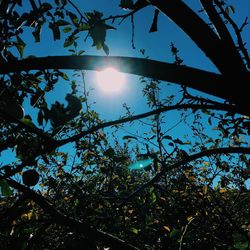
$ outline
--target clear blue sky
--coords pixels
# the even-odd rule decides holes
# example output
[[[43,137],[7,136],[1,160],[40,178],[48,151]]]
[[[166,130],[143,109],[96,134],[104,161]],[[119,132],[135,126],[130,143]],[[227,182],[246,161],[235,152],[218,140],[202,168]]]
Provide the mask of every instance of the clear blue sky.
[[[114,25],[118,29],[115,31],[109,31],[106,40],[110,50],[110,55],[132,56],[141,57],[139,50],[146,49],[146,55],[153,59],[168,62],[172,62],[173,58],[170,51],[170,43],[173,42],[180,51],[180,56],[183,58],[186,65],[203,69],[210,71],[217,71],[210,61],[204,55],[179,27],[165,16],[160,13],[158,25],[158,32],[152,33],[148,33],[153,17],[153,7],[148,7],[135,15],[135,43],[136,49],[132,49],[131,42],[131,28],[130,17],[119,26],[117,21]],[[92,97],[98,100],[96,107],[103,113],[119,114],[121,105],[125,102],[134,107],[135,111],[141,112],[145,109],[144,100],[140,94],[140,88],[138,82],[138,77],[128,76],[127,87],[127,91],[120,95],[106,97],[101,93],[97,93]],[[33,54],[37,56],[61,55],[70,54],[63,47],[61,41],[57,42],[53,42],[52,35],[50,31],[43,30],[41,42],[36,44],[31,42],[27,46],[25,56]],[[119,0],[95,0],[83,2],[79,0],[74,1],[84,12],[96,10],[103,12],[105,16],[127,13],[118,7]],[[250,16],[250,9],[249,0],[243,0],[239,1],[231,1],[237,12],[233,16],[240,25],[244,20],[245,16]],[[79,50],[82,49],[86,51],[86,54],[104,55],[104,51],[98,51],[93,47],[91,38],[88,39],[86,43],[83,41],[86,35],[85,33],[78,42]],[[86,79],[88,87],[96,87],[95,76],[95,72],[86,72]],[[200,9],[199,1],[184,1],[197,11]],[[248,49],[250,43],[249,26],[244,31],[243,36],[248,45]],[[59,85],[60,91],[66,89],[65,84]],[[28,40],[33,41],[33,38],[30,33],[27,34]],[[104,100],[106,109],[102,110]]]
[[[169,62],[173,62],[173,58],[171,54],[170,47],[172,41],[180,52],[180,56],[184,59],[184,63],[189,66],[217,72],[216,69],[190,39],[170,20],[165,16],[160,13],[158,25],[158,32],[152,33],[148,33],[153,17],[153,7],[148,7],[135,15],[135,45],[136,49],[132,49],[131,42],[131,28],[130,17],[119,26],[117,21],[114,25],[118,30],[108,32],[106,42],[110,49],[110,56],[128,56],[141,57],[140,49],[145,49],[145,54],[151,59]],[[127,103],[135,114],[145,112],[149,110],[141,93],[142,86],[140,85],[138,77],[127,75],[127,89],[123,93],[116,95],[108,96],[99,91],[91,91],[90,97],[90,101],[96,102],[95,109],[101,114],[101,118],[108,119],[116,119],[125,112],[122,108],[123,103]],[[24,33],[24,40],[28,41],[24,57],[31,55],[40,56],[65,55],[71,54],[63,46],[63,41],[54,42],[51,31],[44,29],[41,38],[41,43],[35,43],[30,31]],[[117,14],[124,14],[125,12],[118,7],[119,1],[115,0],[96,0],[88,1],[72,0],[85,12],[96,10],[103,12],[105,17]],[[237,23],[241,24],[247,15],[250,19],[250,7],[249,0],[241,0],[239,1],[230,1],[235,8],[236,12],[233,16]],[[101,55],[105,55],[103,51],[98,51],[92,46],[92,40],[89,38],[86,43],[84,40],[86,33],[78,41],[78,48],[86,51],[85,54]],[[56,93],[49,96],[50,101],[53,102],[57,100],[64,101],[65,93],[70,90],[68,82],[59,82],[56,88]],[[171,127],[178,122],[179,117],[175,112],[171,112],[167,117],[166,129]],[[95,72],[86,72],[86,82],[89,89],[93,87],[96,88]],[[183,131],[185,127],[179,126],[171,131],[173,136],[178,137],[186,133],[188,131]],[[198,0],[186,0],[185,2],[191,6],[197,12],[200,8]],[[250,49],[250,34],[248,26],[243,33],[243,37],[247,44],[248,49]],[[178,85],[172,85],[166,89],[166,95],[172,94],[169,90],[178,91]],[[128,128],[129,132],[134,132],[141,127]],[[30,112],[27,107],[26,112]],[[30,8],[25,5],[24,8]]]

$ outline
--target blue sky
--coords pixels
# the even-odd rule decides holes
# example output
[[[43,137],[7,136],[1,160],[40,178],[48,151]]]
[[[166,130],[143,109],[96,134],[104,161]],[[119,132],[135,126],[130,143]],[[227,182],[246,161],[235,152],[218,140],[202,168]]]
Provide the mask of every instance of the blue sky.
[[[117,21],[113,25],[118,29],[115,31],[109,31],[107,35],[106,42],[110,49],[110,56],[127,56],[142,57],[139,49],[145,49],[145,55],[152,59],[169,62],[173,62],[173,58],[171,54],[170,47],[172,41],[181,53],[179,53],[186,65],[203,69],[210,71],[217,72],[216,68],[213,65],[205,56],[178,26],[161,13],[159,17],[158,28],[159,32],[151,33],[148,32],[153,18],[153,7],[148,7],[136,14],[134,19],[135,23],[135,50],[131,45],[131,27],[130,18],[126,19],[120,26]],[[94,107],[103,119],[116,119],[125,114],[124,110],[121,106],[125,103],[132,108],[132,111],[136,114],[148,111],[145,98],[141,94],[142,87],[137,76],[127,75],[126,90],[122,93],[114,95],[106,95],[97,88],[95,71],[85,72],[85,78],[88,89],[95,88],[96,90],[90,92],[90,102],[96,102]],[[34,39],[29,30],[23,34],[23,40],[28,41],[24,57],[31,55],[42,56],[67,55],[71,54],[63,46],[63,41],[54,42],[51,31],[44,29],[41,38],[41,43],[33,43]],[[117,14],[125,14],[126,12],[118,7],[120,1],[114,0],[99,0],[85,1],[75,0],[74,2],[85,12],[96,10],[103,12],[105,17]],[[238,1],[230,1],[235,8],[236,12],[233,16],[237,23],[241,24],[244,20],[246,16],[250,17],[250,9],[249,0],[242,0]],[[57,84],[56,90],[56,95],[52,93],[48,97],[51,103],[57,100],[62,102],[64,101],[65,93],[70,91],[70,87],[68,82],[62,81]],[[103,51],[98,51],[93,47],[91,37],[84,43],[85,34],[78,40],[78,50],[85,50],[85,54],[100,55],[105,55]],[[170,112],[167,116],[167,122],[166,129],[170,128],[178,122],[180,116],[175,112]],[[178,126],[169,133],[173,136],[177,138],[188,132],[187,128],[182,126]],[[170,86],[166,86],[166,90],[162,95],[168,95],[179,90],[178,86],[174,84]],[[243,33],[243,37],[247,44],[248,49],[250,49],[250,44],[249,27],[247,27]],[[184,1],[191,6],[196,11],[200,10],[199,1],[189,0]],[[133,133],[142,128],[140,127],[127,127],[128,131]],[[78,79],[79,91],[81,91],[82,84],[80,79]],[[28,105],[25,112],[29,112]]]
[[[151,33],[148,32],[153,18],[153,7],[148,7],[135,15],[135,45],[136,49],[132,49],[131,42],[131,27],[130,18],[127,18],[120,26],[117,21],[114,25],[117,29],[116,31],[109,31],[107,35],[106,42],[110,49],[110,55],[130,56],[141,57],[140,49],[145,49],[145,53],[149,58],[162,61],[172,62],[173,58],[171,54],[170,47],[172,41],[180,52],[180,56],[184,59],[184,63],[189,66],[217,72],[217,70],[204,54],[196,46],[178,26],[162,14],[159,15],[158,28],[159,32]],[[141,112],[145,108],[143,98],[139,95],[140,91],[140,84],[138,84],[138,77],[127,75],[127,87],[125,93],[121,93],[120,95],[106,96],[97,91],[93,98],[98,99],[97,108],[103,106],[102,100],[105,102],[105,111],[115,113],[120,111],[118,108],[125,102],[135,107],[137,112]],[[30,32],[25,33],[26,40],[31,41],[27,44],[25,56],[33,55],[40,56],[62,55],[69,54],[63,46],[61,41],[54,42],[52,38],[52,32],[44,29],[42,33],[41,43],[37,43],[31,42],[34,40]],[[118,7],[119,1],[115,0],[99,0],[85,1],[84,4],[79,0],[73,1],[85,12],[96,10],[103,12],[105,17],[117,14],[125,14],[126,12]],[[250,16],[250,9],[249,0],[241,0],[239,1],[231,1],[237,12],[233,15],[238,24],[242,23],[247,15]],[[78,43],[79,50],[84,49],[86,54],[105,55],[103,51],[97,51],[95,47],[92,47],[92,41],[89,37],[86,42],[83,41],[87,33],[84,33]],[[95,72],[86,72],[86,81],[89,88],[96,87],[96,81]],[[199,1],[186,1],[197,12],[200,8]],[[243,34],[249,48],[250,41],[249,28],[247,27]],[[61,92],[67,88],[67,84],[58,84]],[[58,98],[63,99],[63,95]]]

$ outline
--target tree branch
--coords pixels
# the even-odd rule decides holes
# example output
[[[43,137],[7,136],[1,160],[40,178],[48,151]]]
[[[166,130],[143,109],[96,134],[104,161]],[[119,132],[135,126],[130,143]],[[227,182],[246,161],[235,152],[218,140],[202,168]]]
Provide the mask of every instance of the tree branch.
[[[128,249],[133,250],[137,249],[137,248],[114,236],[108,233],[95,229],[91,227],[85,223],[74,219],[67,216],[56,210],[45,198],[34,191],[26,187],[12,179],[7,179],[8,184],[12,187],[25,194],[29,198],[38,204],[45,212],[49,213],[56,223],[73,228],[78,231],[86,235],[90,239],[94,241],[98,241],[113,247],[115,249],[121,249],[126,250]]]
[[[239,105],[243,112],[249,112],[248,97],[248,91],[243,89],[239,89],[239,85],[243,87],[250,81],[250,73],[243,78],[237,80],[237,88],[231,85],[232,79],[227,79],[218,74],[185,66],[179,65],[141,58],[110,56],[90,56],[86,55],[84,56],[59,56],[36,58],[30,58],[18,61],[12,61],[8,63],[0,63],[0,74],[2,74],[19,71],[54,69],[73,69],[96,70],[100,70],[109,66],[116,67],[121,72],[153,78],[178,84],[184,85],[203,92],[209,94],[225,99]],[[228,91],[224,91],[226,87]]]
[[[239,59],[238,55],[232,54],[228,51],[226,46],[206,23],[190,8],[181,0],[162,1],[160,0],[150,0],[151,4],[157,8],[175,22],[196,44],[210,59],[223,75],[227,76],[232,76],[236,77],[242,74],[246,74],[246,69],[243,61]]]
[[[211,105],[191,104],[177,104],[179,105],[168,106],[160,108],[144,113],[137,115],[119,119],[117,120],[102,123],[95,126],[85,131],[83,131],[78,134],[73,136],[66,139],[59,140],[56,144],[57,146],[61,146],[71,142],[77,141],[83,137],[94,132],[104,128],[129,122],[130,122],[141,119],[164,112],[173,110],[184,109],[211,109],[223,111],[229,111],[238,113],[237,112],[237,108],[233,106],[224,104]]]
[[[148,187],[152,185],[156,182],[160,180],[162,176],[166,173],[190,162],[200,158],[218,154],[231,154],[236,153],[241,154],[250,154],[250,148],[238,147],[229,147],[225,148],[218,148],[205,150],[195,154],[187,156],[186,158],[171,165],[168,165],[164,166],[162,170],[158,173],[150,180],[141,186],[134,192],[127,197],[119,206],[120,207],[124,206],[130,199],[136,196],[143,190]]]
[[[223,8],[221,4],[218,0],[215,0],[216,5],[218,6],[222,14],[229,23],[233,28],[238,40],[239,48],[241,51],[247,63],[248,68],[250,69],[250,58],[247,50],[242,39],[241,32],[243,28],[247,23],[247,17],[245,20],[241,28],[238,28],[237,24],[233,21],[233,20]]]
[[[227,52],[228,58],[234,58],[234,61],[230,62],[236,65],[241,65],[242,68],[244,68],[242,59],[237,49],[230,33],[220,16],[216,10],[214,4],[214,0],[200,0],[201,3],[207,14],[209,18],[213,24],[220,37],[221,41],[222,41]]]

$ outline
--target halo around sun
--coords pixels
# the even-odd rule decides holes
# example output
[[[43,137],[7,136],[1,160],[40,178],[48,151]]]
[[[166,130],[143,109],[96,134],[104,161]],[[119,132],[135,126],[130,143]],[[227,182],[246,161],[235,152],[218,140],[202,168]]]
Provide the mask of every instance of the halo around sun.
[[[111,67],[109,67],[101,71],[98,71],[96,75],[98,87],[101,91],[107,94],[118,93],[122,92],[124,90],[125,84],[125,75],[119,72],[115,69]]]

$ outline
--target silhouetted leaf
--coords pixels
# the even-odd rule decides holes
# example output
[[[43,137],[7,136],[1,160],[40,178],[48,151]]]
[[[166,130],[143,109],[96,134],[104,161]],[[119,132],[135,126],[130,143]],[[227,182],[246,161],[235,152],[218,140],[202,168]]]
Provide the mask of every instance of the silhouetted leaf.
[[[108,54],[109,56],[109,49],[107,45],[105,44],[103,44],[103,49],[107,56]]]
[[[137,140],[137,137],[128,135],[127,136],[123,136],[122,140],[123,139],[124,140],[133,139]]]
[[[152,21],[151,27],[149,31],[151,33],[152,32],[156,32],[157,30],[157,26],[158,20],[159,10],[157,9],[155,9],[154,14],[153,23]]]
[[[10,188],[6,180],[0,180],[0,184],[1,192],[2,196],[6,196],[7,197],[11,196],[12,193]]]

